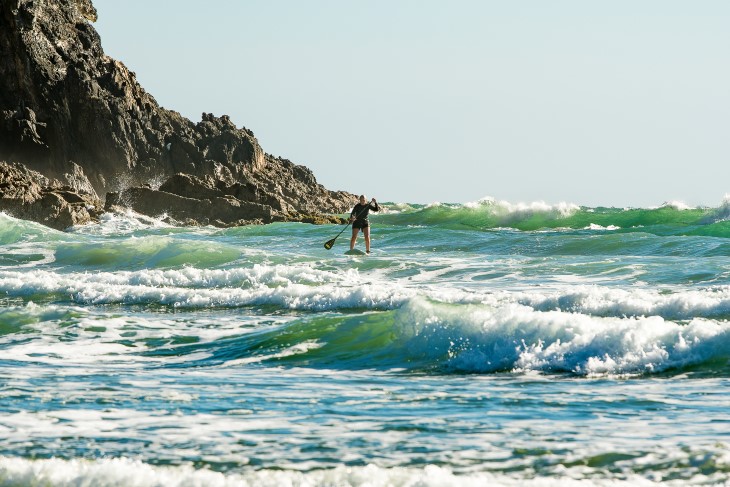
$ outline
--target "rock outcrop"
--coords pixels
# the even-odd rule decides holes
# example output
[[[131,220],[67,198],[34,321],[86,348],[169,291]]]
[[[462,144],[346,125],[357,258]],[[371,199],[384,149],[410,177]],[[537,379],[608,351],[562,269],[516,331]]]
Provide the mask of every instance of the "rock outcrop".
[[[98,15],[90,0],[1,0],[0,5],[0,160],[21,163],[79,194],[104,196],[112,191],[107,206],[124,203],[143,213],[180,211],[186,216],[180,221],[232,224],[236,222],[291,220],[308,221],[315,215],[345,212],[352,205],[353,195],[324,189],[307,168],[265,153],[250,130],[238,127],[225,115],[219,117],[204,113],[200,122],[194,123],[176,112],[163,108],[139,85],[134,74],[120,62],[105,55],[98,34],[91,24]],[[212,204],[183,205],[181,200],[168,195]]]
[[[94,221],[102,210],[101,203],[96,196],[88,193],[79,193],[75,189],[56,180],[51,180],[36,172],[28,169],[20,164],[8,164],[0,161],[0,210],[19,218],[36,221],[56,229],[63,230],[71,226],[84,224]]]

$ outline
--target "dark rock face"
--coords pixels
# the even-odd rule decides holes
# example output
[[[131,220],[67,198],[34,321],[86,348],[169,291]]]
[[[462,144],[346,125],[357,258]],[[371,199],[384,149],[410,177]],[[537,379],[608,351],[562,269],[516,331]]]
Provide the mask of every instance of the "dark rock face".
[[[201,122],[194,123],[177,113],[163,108],[139,85],[134,74],[121,63],[104,55],[99,35],[91,25],[97,14],[90,0],[1,0],[0,5],[0,160],[19,162],[82,193],[94,192],[102,197],[109,191],[117,192],[116,198],[135,187],[142,188],[154,181],[166,181],[159,192],[187,198],[212,201],[217,197],[239,202],[238,220],[295,220],[305,214],[340,213],[348,210],[353,200],[352,194],[330,191],[319,185],[309,169],[264,153],[251,130],[236,127],[227,116],[203,114]],[[115,203],[148,201],[134,208],[147,214],[167,207],[162,202],[175,203],[168,198],[138,188],[137,198],[115,199]],[[258,206],[269,206],[271,214],[260,210]],[[202,214],[193,220],[203,221],[210,216]],[[160,201],[150,205],[148,200],[160,197]]]

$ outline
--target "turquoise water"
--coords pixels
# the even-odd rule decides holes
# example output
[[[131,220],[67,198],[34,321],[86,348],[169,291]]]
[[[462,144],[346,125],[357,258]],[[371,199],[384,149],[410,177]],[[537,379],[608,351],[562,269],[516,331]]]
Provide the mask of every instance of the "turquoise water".
[[[107,215],[100,224],[60,232],[0,214],[0,485],[208,486],[269,485],[333,486],[550,485],[730,485],[730,203],[714,208],[686,208],[676,204],[650,209],[585,208],[572,205],[519,205],[487,200],[465,205],[386,205],[386,211],[373,216],[373,254],[347,257],[348,231],[329,252],[322,246],[343,227],[285,223],[228,229],[175,227],[131,213]]]

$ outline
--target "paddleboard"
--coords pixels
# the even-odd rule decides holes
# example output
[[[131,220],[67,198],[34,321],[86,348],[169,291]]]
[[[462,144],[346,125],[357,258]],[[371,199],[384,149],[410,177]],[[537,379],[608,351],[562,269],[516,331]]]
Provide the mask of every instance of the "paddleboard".
[[[359,255],[357,256],[363,255],[367,255],[366,253],[358,249],[353,249],[345,252],[345,255]]]

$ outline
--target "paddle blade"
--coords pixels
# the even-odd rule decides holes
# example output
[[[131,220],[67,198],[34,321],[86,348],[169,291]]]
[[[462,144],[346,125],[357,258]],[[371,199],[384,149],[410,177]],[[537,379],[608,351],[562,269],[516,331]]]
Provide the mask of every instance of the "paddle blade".
[[[337,237],[334,238],[328,241],[324,244],[324,248],[328,250],[330,250],[334,244]]]

